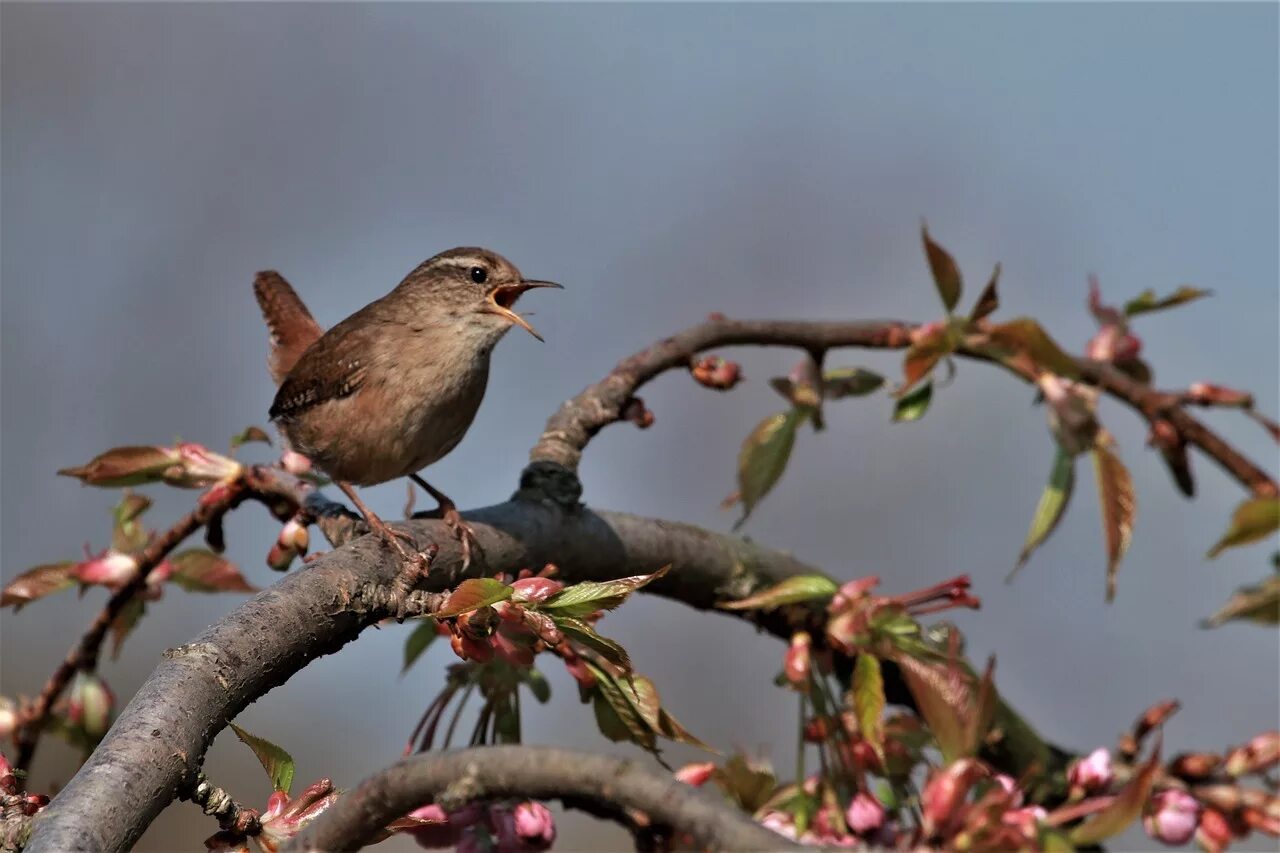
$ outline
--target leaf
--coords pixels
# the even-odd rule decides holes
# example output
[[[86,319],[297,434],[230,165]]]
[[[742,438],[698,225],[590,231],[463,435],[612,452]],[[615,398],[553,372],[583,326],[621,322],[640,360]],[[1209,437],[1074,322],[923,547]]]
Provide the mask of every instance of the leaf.
[[[294,758],[285,750],[272,742],[253,735],[233,723],[229,723],[236,736],[253,751],[271,780],[274,790],[289,794],[295,770]]]
[[[883,764],[884,758],[884,737],[883,718],[886,702],[883,677],[879,660],[875,656],[864,653],[858,656],[855,665],[852,682],[852,702],[862,737],[869,742]]]
[[[145,613],[145,602],[140,598],[135,596],[126,603],[111,624],[109,628],[112,640],[111,655],[113,660],[118,659],[124,641],[132,631]]]
[[[574,617],[562,617],[553,617],[557,627],[569,638],[594,651],[606,660],[625,671],[631,671],[631,662],[625,649],[615,641],[600,635],[587,623]]]
[[[529,667],[522,672],[522,679],[539,703],[546,704],[551,697],[551,687],[543,674],[535,668]]]
[[[766,767],[758,766],[750,762],[742,754],[735,754],[726,762],[715,770],[712,778],[719,787],[745,811],[752,814],[769,802],[777,786],[776,775]]]
[[[137,551],[144,547],[150,537],[138,519],[150,506],[152,502],[149,498],[126,489],[121,501],[113,510],[114,523],[113,527],[112,546],[114,550],[126,553]]]
[[[829,601],[840,588],[833,580],[822,575],[811,574],[794,576],[745,598],[734,601],[719,603],[717,607],[728,610],[771,609],[784,605],[813,601]]]
[[[75,585],[75,572],[78,564],[74,562],[39,565],[15,577],[0,593],[0,607],[14,605],[16,610],[30,602],[71,587]]]
[[[971,753],[976,753],[982,745],[996,717],[1000,703],[994,684],[995,658],[993,654],[989,659],[983,675],[977,686],[971,709],[965,720],[966,750]]]
[[[1130,543],[1136,509],[1135,492],[1130,474],[1118,457],[1111,451],[1109,441],[1100,441],[1092,452],[1108,558],[1107,573],[1107,602],[1114,600],[1119,565]]]
[[[603,582],[584,582],[570,586],[538,605],[538,609],[553,615],[582,617],[600,610],[612,610],[626,600],[631,593],[664,576],[671,569],[669,564],[648,575],[640,575]]]
[[[739,497],[743,505],[743,514],[734,526],[736,530],[744,523],[757,504],[774,486],[784,471],[793,447],[797,429],[806,416],[802,410],[794,408],[787,411],[774,414],[761,421],[746,438],[739,453],[738,462]]]
[[[261,428],[255,425],[251,425],[238,434],[232,437],[230,441],[230,449],[234,451],[244,444],[252,442],[257,442],[264,443],[268,445],[272,443],[269,435]]]
[[[652,752],[656,752],[656,735],[641,715],[635,704],[626,695],[620,682],[603,669],[588,661],[587,666],[596,678],[595,711],[598,723],[604,736],[614,741],[629,740]]]
[[[1074,378],[1079,377],[1079,370],[1073,358],[1066,353],[1062,349],[1034,319],[1023,317],[991,328],[988,338],[996,346],[1018,353],[1025,354],[1036,366],[1060,376]]]
[[[1260,497],[1247,500],[1239,505],[1234,512],[1229,528],[1219,541],[1210,549],[1206,556],[1210,559],[1215,558],[1225,549],[1259,541],[1267,538],[1280,527],[1280,497]]]
[[[922,238],[927,259],[937,290],[947,311],[952,312],[959,301],[962,291],[962,277],[957,265],[949,253],[930,238],[927,227],[922,224]]]
[[[997,263],[989,281],[980,295],[972,310],[969,322],[974,323],[985,318],[999,308],[999,302],[997,288],[998,279],[1001,273],[1001,265]]]
[[[1162,297],[1157,297],[1155,291],[1151,289],[1144,290],[1139,296],[1127,302],[1124,307],[1125,314],[1131,317],[1144,313],[1181,305],[1212,294],[1210,290],[1197,288],[1189,285],[1182,285],[1169,295]]]
[[[1151,757],[1138,770],[1131,779],[1108,806],[1070,832],[1070,841],[1077,846],[1094,845],[1121,832],[1138,817],[1149,797],[1156,776],[1160,768],[1160,749],[1158,744]]]
[[[437,622],[433,617],[423,618],[406,639],[403,656],[404,658],[401,673],[402,677],[438,636],[437,629]]]
[[[893,417],[894,422],[910,422],[920,419],[928,409],[932,396],[932,381],[927,381],[896,402]]]
[[[1024,545],[1014,568],[1007,577],[1006,582],[1012,581],[1014,577],[1025,565],[1034,551],[1048,538],[1064,515],[1074,488],[1074,456],[1058,446],[1050,478],[1036,508]]]
[[[875,391],[884,385],[885,381],[884,377],[872,371],[858,367],[844,367],[826,371],[823,375],[823,394],[828,399],[839,399],[849,396],[865,396]]]
[[[1280,625],[1280,575],[1273,574],[1258,585],[1239,588],[1228,600],[1224,606],[1202,623],[1202,627],[1211,628],[1232,620],[1245,620],[1268,625]]]
[[[485,607],[510,598],[514,592],[513,588],[493,578],[474,578],[463,581],[449,596],[441,610],[432,615],[439,619],[453,617]]]
[[[152,500],[144,495],[135,493],[126,489],[119,504],[113,508],[114,521],[119,526],[135,520],[143,514],[152,504]]]
[[[149,446],[125,446],[111,449],[99,455],[84,466],[61,469],[57,474],[79,478],[84,484],[105,487],[117,487],[132,486],[161,480],[165,471],[181,462],[180,455],[171,449]]]
[[[641,675],[634,675],[617,680],[618,687],[633,705],[639,715],[654,732],[670,740],[683,742],[705,749],[709,749],[705,743],[691,734],[668,712],[662,707],[660,697],[654,683],[648,678]]]
[[[903,385],[895,392],[895,396],[903,397],[911,387],[926,377],[943,357],[952,351],[950,338],[945,327],[940,325],[935,330],[909,347],[905,353],[903,365],[904,379]]]
[[[250,584],[242,575],[235,564],[212,552],[204,549],[193,549],[179,554],[171,559],[174,569],[171,580],[185,590],[191,592],[258,592],[257,588]]]
[[[984,695],[989,688],[981,686],[970,669],[960,661],[927,660],[908,653],[895,653],[894,658],[916,703],[918,711],[932,733],[947,763],[974,754],[985,736],[998,706],[994,692]]]

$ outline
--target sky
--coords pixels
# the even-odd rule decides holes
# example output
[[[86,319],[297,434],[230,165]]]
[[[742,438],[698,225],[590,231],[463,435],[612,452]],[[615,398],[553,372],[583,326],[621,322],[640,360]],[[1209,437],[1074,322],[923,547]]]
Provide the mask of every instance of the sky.
[[[971,299],[999,260],[1003,317],[1031,314],[1076,352],[1095,330],[1083,304],[1090,272],[1114,301],[1188,282],[1214,290],[1213,298],[1136,323],[1162,388],[1206,380],[1253,390],[1263,412],[1278,412],[1277,11],[1275,4],[776,5],[484,4],[4,5],[0,21],[0,577],[107,545],[113,496],[53,475],[114,445],[192,440],[217,448],[250,423],[264,424],[273,389],[265,368],[266,338],[249,285],[257,269],[283,271],[326,326],[387,291],[421,260],[453,245],[486,245],[567,289],[524,300],[547,343],[512,334],[496,350],[487,399],[466,440],[427,475],[466,508],[505,500],[547,416],[622,357],[705,316],[933,320],[941,314],[918,243],[921,218],[964,269]],[[1078,750],[1111,743],[1149,703],[1176,695],[1184,708],[1167,728],[1167,749],[1221,749],[1277,722],[1276,634],[1253,626],[1197,627],[1235,588],[1268,572],[1264,545],[1203,560],[1243,492],[1207,459],[1194,459],[1200,494],[1191,502],[1176,494],[1137,417],[1112,402],[1100,411],[1136,481],[1139,517],[1114,604],[1104,604],[1104,545],[1087,469],[1065,522],[1014,584],[1004,584],[1052,462],[1052,442],[1029,388],[984,365],[965,363],[920,423],[892,425],[883,396],[833,405],[824,434],[802,434],[787,473],[744,530],[843,579],[879,573],[889,594],[968,572],[984,609],[956,616],[975,660],[997,654],[1000,690],[1051,739]],[[592,442],[581,469],[590,505],[683,520],[725,533],[734,518],[716,507],[733,486],[736,449],[751,425],[779,407],[765,380],[791,368],[792,352],[737,350],[749,382],[720,396],[672,374],[643,392],[657,422],[646,433],[615,425]],[[604,621],[690,730],[723,749],[743,748],[790,768],[795,701],[771,685],[783,647],[739,622],[640,597]],[[344,787],[395,759],[451,654],[441,645],[403,679],[397,675],[406,627],[373,631],[256,702],[238,720],[298,756],[300,782],[328,775]],[[0,694],[34,693],[102,603],[100,589],[0,614]],[[240,600],[173,591],[157,604],[104,674],[122,699],[136,690],[164,649],[184,642]],[[603,742],[564,673],[546,666],[559,703],[528,710],[527,740],[635,753]],[[208,755],[209,776],[250,803],[265,802],[268,786],[249,752],[224,733]],[[263,562],[277,526],[249,506],[228,524],[229,554],[259,586],[275,579]],[[161,816],[139,850],[189,849],[216,828],[192,806],[178,804]],[[1233,413],[1205,413],[1205,420],[1274,473],[1277,449],[1256,426]],[[565,850],[622,844],[615,830],[573,815],[561,824]],[[67,779],[71,752],[47,744],[31,784],[37,790]],[[164,526],[190,506],[193,494],[153,489],[152,525]],[[375,510],[395,518],[405,497],[398,482],[365,492]],[[893,354],[841,352],[830,363],[896,371]]]

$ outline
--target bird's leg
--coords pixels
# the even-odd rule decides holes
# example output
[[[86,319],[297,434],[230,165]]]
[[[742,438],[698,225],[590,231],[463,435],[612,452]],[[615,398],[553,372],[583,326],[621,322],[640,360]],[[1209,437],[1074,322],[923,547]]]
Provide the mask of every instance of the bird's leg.
[[[438,503],[438,509],[444,522],[459,541],[462,554],[462,566],[463,570],[469,567],[471,558],[472,549],[477,542],[473,529],[465,522],[456,507],[455,503],[446,495],[433,487],[417,474],[409,474],[411,479],[431,495]]]
[[[345,482],[338,481],[337,485],[354,504],[363,517],[371,532],[375,533],[387,544],[394,548],[405,562],[419,563],[418,556],[406,550],[400,540],[413,541],[407,534],[394,530],[383,521],[363,503],[354,487]]]

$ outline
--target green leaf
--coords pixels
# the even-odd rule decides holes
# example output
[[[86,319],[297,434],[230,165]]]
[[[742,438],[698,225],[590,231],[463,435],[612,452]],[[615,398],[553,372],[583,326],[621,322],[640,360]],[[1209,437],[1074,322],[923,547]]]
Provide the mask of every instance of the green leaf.
[[[947,311],[952,312],[959,301],[962,291],[962,278],[958,266],[948,252],[930,238],[927,228],[922,223],[922,238],[927,259],[938,292]]]
[[[264,443],[268,445],[272,443],[268,434],[261,428],[257,426],[251,425],[238,434],[232,437],[230,444],[230,449],[234,451],[244,444],[252,442],[257,442]]]
[[[1069,836],[1072,843],[1078,846],[1094,845],[1121,832],[1138,817],[1149,797],[1156,776],[1160,768],[1159,757],[1160,751],[1158,745],[1150,759],[1141,766],[1134,776],[1107,807],[1071,831]]]
[[[437,629],[437,623],[434,618],[428,617],[421,620],[406,640],[404,650],[404,659],[401,673],[402,677],[438,636]]]
[[[765,766],[759,766],[748,761],[742,754],[735,754],[726,762],[715,770],[712,777],[716,784],[746,812],[754,813],[771,800],[777,786],[775,774]]]
[[[1058,446],[1049,481],[1037,505],[1029,531],[1015,567],[1006,578],[1007,583],[1025,566],[1031,555],[1050,535],[1063,517],[1074,488],[1074,456]]]
[[[612,610],[626,600],[631,593],[664,576],[671,569],[669,564],[650,574],[622,578],[604,582],[584,582],[570,586],[538,605],[537,609],[554,616],[564,616],[583,617],[599,610]]]
[[[651,752],[656,752],[656,735],[624,692],[620,683],[609,673],[588,661],[587,665],[597,681],[594,706],[597,722],[605,737],[614,741],[630,740]]]
[[[513,588],[493,578],[474,578],[463,581],[449,596],[441,610],[432,615],[439,619],[453,617],[485,607],[509,599],[514,593]]]
[[[1246,586],[1237,590],[1220,610],[1203,622],[1203,627],[1209,628],[1218,626],[1228,621],[1243,620],[1269,625],[1280,625],[1280,575],[1273,574],[1257,586]]]
[[[147,446],[125,446],[111,449],[99,455],[85,465],[58,470],[58,475],[75,477],[88,485],[113,488],[138,485],[162,480],[165,471],[181,462],[180,456],[173,449]]]
[[[127,602],[110,625],[109,629],[112,640],[111,654],[112,660],[118,659],[124,641],[132,631],[145,613],[145,603],[142,598],[136,596]]]
[[[1280,526],[1280,497],[1260,497],[1247,500],[1239,505],[1235,510],[1228,530],[1216,544],[1207,552],[1207,558],[1212,559],[1227,548],[1256,542],[1270,537]]]
[[[606,660],[625,671],[631,671],[631,662],[625,649],[615,641],[600,635],[587,623],[576,617],[553,617],[556,625],[565,636],[594,651]]]
[[[120,502],[113,510],[114,523],[113,528],[112,549],[126,553],[131,553],[144,547],[149,537],[138,519],[151,505],[151,499],[126,489]]]
[[[69,588],[75,585],[77,562],[63,562],[37,566],[19,575],[9,582],[0,593],[0,607],[14,606],[16,610],[35,600]]]
[[[522,679],[538,702],[545,705],[551,697],[551,687],[543,674],[535,668],[530,667],[522,672]]]
[[[234,564],[215,553],[204,549],[194,549],[180,553],[171,559],[174,569],[171,580],[186,591],[193,592],[258,592],[257,588],[248,583]]]
[[[295,763],[290,754],[282,748],[271,742],[253,735],[233,723],[229,723],[236,736],[253,751],[271,780],[274,790],[289,794],[295,771]]]
[[[970,323],[974,323],[985,318],[998,309],[999,303],[997,288],[998,279],[1001,273],[1001,265],[997,263],[990,279],[973,308],[970,317]]]
[[[926,412],[931,401],[933,385],[931,381],[927,381],[896,402],[893,416],[893,420],[897,422],[910,422],[920,419]]]
[[[998,347],[1026,356],[1034,365],[1057,375],[1069,378],[1078,378],[1079,370],[1073,358],[1066,353],[1033,318],[1021,317],[992,328],[989,334],[990,341]]]
[[[760,500],[771,490],[783,473],[794,445],[797,429],[807,415],[803,410],[795,408],[768,416],[756,426],[744,441],[738,456],[738,472],[739,498],[743,505],[743,514],[735,525],[735,530],[744,523]]]
[[[885,384],[885,378],[872,371],[858,367],[845,367],[828,370],[823,375],[823,395],[829,399],[839,399],[850,396],[865,396],[877,390]]]
[[[1153,289],[1144,290],[1138,297],[1127,302],[1124,307],[1125,313],[1130,317],[1187,303],[1212,294],[1210,290],[1197,288],[1189,285],[1183,285],[1168,296],[1158,297]]]
[[[719,603],[717,607],[728,610],[771,609],[784,605],[813,601],[829,601],[839,589],[838,585],[831,579],[821,575],[814,574],[794,576],[745,598],[736,601]]]
[[[884,758],[884,739],[883,716],[886,704],[883,677],[879,659],[872,655],[864,653],[858,656],[855,665],[852,682],[852,702],[862,737],[870,743],[883,764]]]
[[[1107,573],[1107,602],[1114,600],[1119,565],[1130,543],[1136,510],[1134,487],[1129,472],[1110,448],[1109,443],[1100,442],[1092,452],[1108,558]]]

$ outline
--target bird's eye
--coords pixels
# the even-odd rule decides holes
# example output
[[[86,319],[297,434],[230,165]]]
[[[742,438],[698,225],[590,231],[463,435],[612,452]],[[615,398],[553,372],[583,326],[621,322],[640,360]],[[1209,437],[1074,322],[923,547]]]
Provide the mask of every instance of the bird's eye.
[[[470,277],[472,281],[478,284],[483,284],[487,279],[487,271],[482,267],[477,266],[470,269]]]

